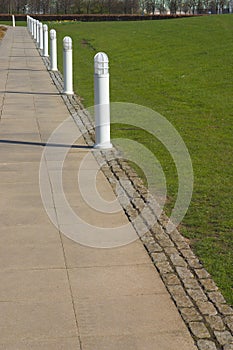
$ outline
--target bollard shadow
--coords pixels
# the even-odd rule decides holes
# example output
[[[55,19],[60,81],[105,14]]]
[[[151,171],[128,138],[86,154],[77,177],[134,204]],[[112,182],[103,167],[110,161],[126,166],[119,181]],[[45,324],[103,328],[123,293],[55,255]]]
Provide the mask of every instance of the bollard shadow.
[[[32,42],[27,41],[23,42],[18,41],[14,43],[19,44],[29,44]],[[19,47],[20,49],[24,49],[25,48]],[[18,47],[17,46],[17,48],[18,48]]]
[[[35,45],[33,48],[33,46],[31,47],[22,47],[24,48],[20,47],[13,47],[13,50],[26,50],[24,49],[28,50],[32,50],[35,49]]]
[[[42,95],[55,96],[59,96],[63,94],[59,92],[55,93],[39,92],[35,92],[19,91],[0,91],[0,94],[5,94],[3,93],[10,94],[17,94],[34,95]]]
[[[34,55],[31,56],[27,55],[23,55],[25,56],[21,55],[22,56],[17,55],[18,56],[9,56],[12,58],[38,58],[38,56]]]
[[[9,68],[11,69],[7,69],[5,70],[12,71],[32,71],[39,72],[46,71],[43,69],[38,69],[24,68]]]
[[[1,140],[0,138],[0,144],[4,144],[21,145],[35,146],[44,147],[50,147],[63,148],[82,149],[90,149],[94,148],[92,146],[84,145],[76,145],[62,144],[50,143],[42,142],[26,141],[8,140]]]

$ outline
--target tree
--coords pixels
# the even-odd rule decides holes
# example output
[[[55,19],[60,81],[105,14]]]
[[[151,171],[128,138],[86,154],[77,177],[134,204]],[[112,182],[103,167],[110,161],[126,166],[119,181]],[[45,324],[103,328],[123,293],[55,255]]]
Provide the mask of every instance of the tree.
[[[178,0],[172,0],[168,1],[167,5],[169,9],[171,14],[176,14],[178,9]]]
[[[163,14],[167,12],[167,10],[165,4],[165,0],[158,0],[156,4],[156,8],[159,10],[160,14]]]
[[[142,14],[144,14],[145,13],[147,0],[139,0],[139,8]]]

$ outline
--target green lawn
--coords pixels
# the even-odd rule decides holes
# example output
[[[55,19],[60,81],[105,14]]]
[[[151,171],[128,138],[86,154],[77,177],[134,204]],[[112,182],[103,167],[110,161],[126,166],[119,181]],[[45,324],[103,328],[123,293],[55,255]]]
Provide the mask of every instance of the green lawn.
[[[0,25],[5,25],[12,26],[12,21],[0,21]],[[16,21],[16,26],[26,26],[26,24],[27,26],[26,21]]]
[[[66,35],[71,35],[74,43],[74,77],[75,91],[82,97],[85,107],[94,105],[93,90],[93,57],[97,51],[104,51],[109,55],[111,78],[111,101],[130,102],[151,108],[166,117],[176,128],[186,143],[192,159],[195,179],[192,202],[180,228],[183,234],[188,237],[194,250],[218,284],[229,303],[233,306],[233,144],[233,22],[233,15],[213,16],[159,21],[129,22],[75,23],[50,23],[50,27],[58,31],[59,57],[59,66],[62,71],[62,38]],[[177,175],[172,159],[164,147],[143,131],[124,130],[119,126],[113,126],[112,137],[133,138],[143,143],[156,154],[162,165],[165,173],[168,187],[168,202],[165,209],[169,212],[174,203],[177,192]]]

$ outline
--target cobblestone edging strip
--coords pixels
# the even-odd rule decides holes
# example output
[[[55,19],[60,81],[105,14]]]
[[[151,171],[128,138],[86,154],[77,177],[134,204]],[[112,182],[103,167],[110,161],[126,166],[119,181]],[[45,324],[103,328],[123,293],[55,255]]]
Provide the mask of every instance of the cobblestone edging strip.
[[[176,228],[171,234],[167,232],[165,227],[168,219],[164,213],[158,219],[156,215],[156,203],[134,171],[122,157],[119,151],[114,148],[106,151],[95,150],[93,153],[106,177],[112,186],[127,216],[132,223],[154,264],[182,317],[192,335],[199,350],[233,350],[233,310],[227,303],[209,274],[192,251],[188,243]],[[69,96],[61,95],[70,113],[83,135],[88,145],[92,146],[94,141],[94,127],[92,119],[84,109],[76,96]],[[61,93],[63,85],[62,75],[58,72],[49,72],[57,88]],[[48,67],[48,59],[43,58],[46,67]]]

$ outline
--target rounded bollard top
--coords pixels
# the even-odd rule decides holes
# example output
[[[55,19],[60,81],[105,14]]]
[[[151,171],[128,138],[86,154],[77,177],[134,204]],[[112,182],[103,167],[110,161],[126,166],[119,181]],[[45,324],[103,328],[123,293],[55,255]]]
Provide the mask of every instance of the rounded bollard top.
[[[40,21],[39,23],[39,27],[42,28],[43,26],[43,25]]]
[[[43,30],[46,31],[48,31],[48,25],[46,24],[43,25]]]
[[[56,30],[52,29],[50,31],[50,38],[52,39],[56,39]]]
[[[63,42],[63,46],[64,50],[72,50],[72,40],[69,36],[65,36],[67,37],[64,37]]]
[[[109,73],[109,60],[107,54],[103,52],[98,52],[94,57],[94,68],[95,74],[100,75],[105,75]]]

